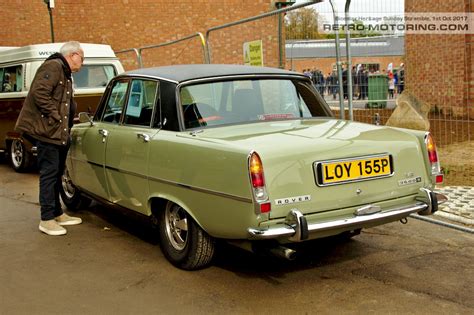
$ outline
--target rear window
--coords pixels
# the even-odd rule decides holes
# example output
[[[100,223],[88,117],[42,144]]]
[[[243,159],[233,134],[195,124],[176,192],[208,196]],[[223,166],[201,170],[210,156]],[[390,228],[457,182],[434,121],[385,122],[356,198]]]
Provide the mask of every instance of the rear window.
[[[180,89],[180,99],[186,129],[193,128],[259,121],[297,119],[331,115],[324,101],[310,85],[304,82],[287,79],[256,79],[254,80],[241,80],[214,82],[185,86]]]
[[[110,65],[86,65],[88,64],[82,66],[81,70],[79,72],[73,73],[74,85],[75,88],[96,88],[105,87],[112,78],[116,75],[116,71],[114,66]]]

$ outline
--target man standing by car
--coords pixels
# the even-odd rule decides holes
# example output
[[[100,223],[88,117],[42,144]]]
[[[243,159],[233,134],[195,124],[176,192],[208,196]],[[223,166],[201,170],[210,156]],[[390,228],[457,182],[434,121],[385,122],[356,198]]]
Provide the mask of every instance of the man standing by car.
[[[84,53],[79,42],[73,41],[64,44],[60,49],[60,53],[53,54],[40,66],[33,80],[16,124],[15,129],[36,144],[38,152],[38,163],[40,178],[39,197],[41,209],[41,220],[39,226],[39,230],[49,235],[63,235],[67,233],[63,225],[71,225],[80,224],[82,220],[76,217],[71,217],[63,213],[59,199],[59,191],[66,158],[70,143],[70,130],[72,126],[76,108],[76,104],[73,98],[72,72],[76,72],[81,69],[84,58]]]

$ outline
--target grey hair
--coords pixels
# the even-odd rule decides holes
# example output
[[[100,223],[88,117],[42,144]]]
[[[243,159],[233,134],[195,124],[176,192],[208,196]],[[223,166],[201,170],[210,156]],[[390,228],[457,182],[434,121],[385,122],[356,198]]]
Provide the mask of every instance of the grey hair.
[[[63,44],[63,45],[60,49],[60,53],[64,56],[70,55],[70,54],[78,52],[82,50],[82,48],[79,42],[77,41],[70,41]]]

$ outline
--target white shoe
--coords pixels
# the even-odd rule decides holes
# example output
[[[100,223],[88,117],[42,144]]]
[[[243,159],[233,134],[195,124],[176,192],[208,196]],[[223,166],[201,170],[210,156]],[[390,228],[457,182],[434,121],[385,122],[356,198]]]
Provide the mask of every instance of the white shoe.
[[[45,221],[41,220],[39,226],[39,230],[49,235],[55,236],[64,235],[67,233],[67,230],[61,226],[55,221],[57,220],[47,220]]]
[[[75,225],[80,224],[82,223],[82,219],[78,217],[73,217],[64,213],[59,216],[55,218],[55,220],[58,224],[62,226],[71,225]]]

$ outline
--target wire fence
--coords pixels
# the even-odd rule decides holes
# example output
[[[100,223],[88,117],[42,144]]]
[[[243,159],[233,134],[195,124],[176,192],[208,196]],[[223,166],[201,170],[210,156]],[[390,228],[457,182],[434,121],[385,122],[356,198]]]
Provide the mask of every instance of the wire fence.
[[[473,98],[474,68],[472,62],[474,54],[472,48],[473,36],[462,34],[417,34],[393,33],[395,34],[352,38],[350,42],[352,67],[344,71],[342,79],[344,104],[348,109],[348,99],[352,98],[354,120],[369,123],[385,125],[395,112],[402,115],[403,125],[410,127],[410,114],[404,111],[407,102],[414,103],[421,114],[427,117],[427,123],[416,122],[417,126],[424,125],[434,136],[438,146],[439,157],[445,173],[445,185],[459,185],[474,186],[474,109]],[[286,33],[286,49],[287,67],[296,71],[305,73],[312,78],[314,85],[324,97],[337,116],[339,116],[339,90],[336,69],[335,40],[326,38],[320,34],[313,32],[312,37],[304,39],[297,33]],[[423,12],[472,12],[471,2],[457,0],[445,5],[433,0],[407,2],[406,7],[403,1],[382,2],[373,0],[364,2],[364,8],[358,7],[356,1],[350,9],[350,15],[361,19],[379,17],[390,15],[419,14]],[[318,20],[330,19],[332,11],[328,1],[311,6]],[[341,62],[344,68],[347,64],[345,41],[343,38],[340,46],[342,55]],[[348,96],[347,78],[350,74],[352,78],[352,95]]]

